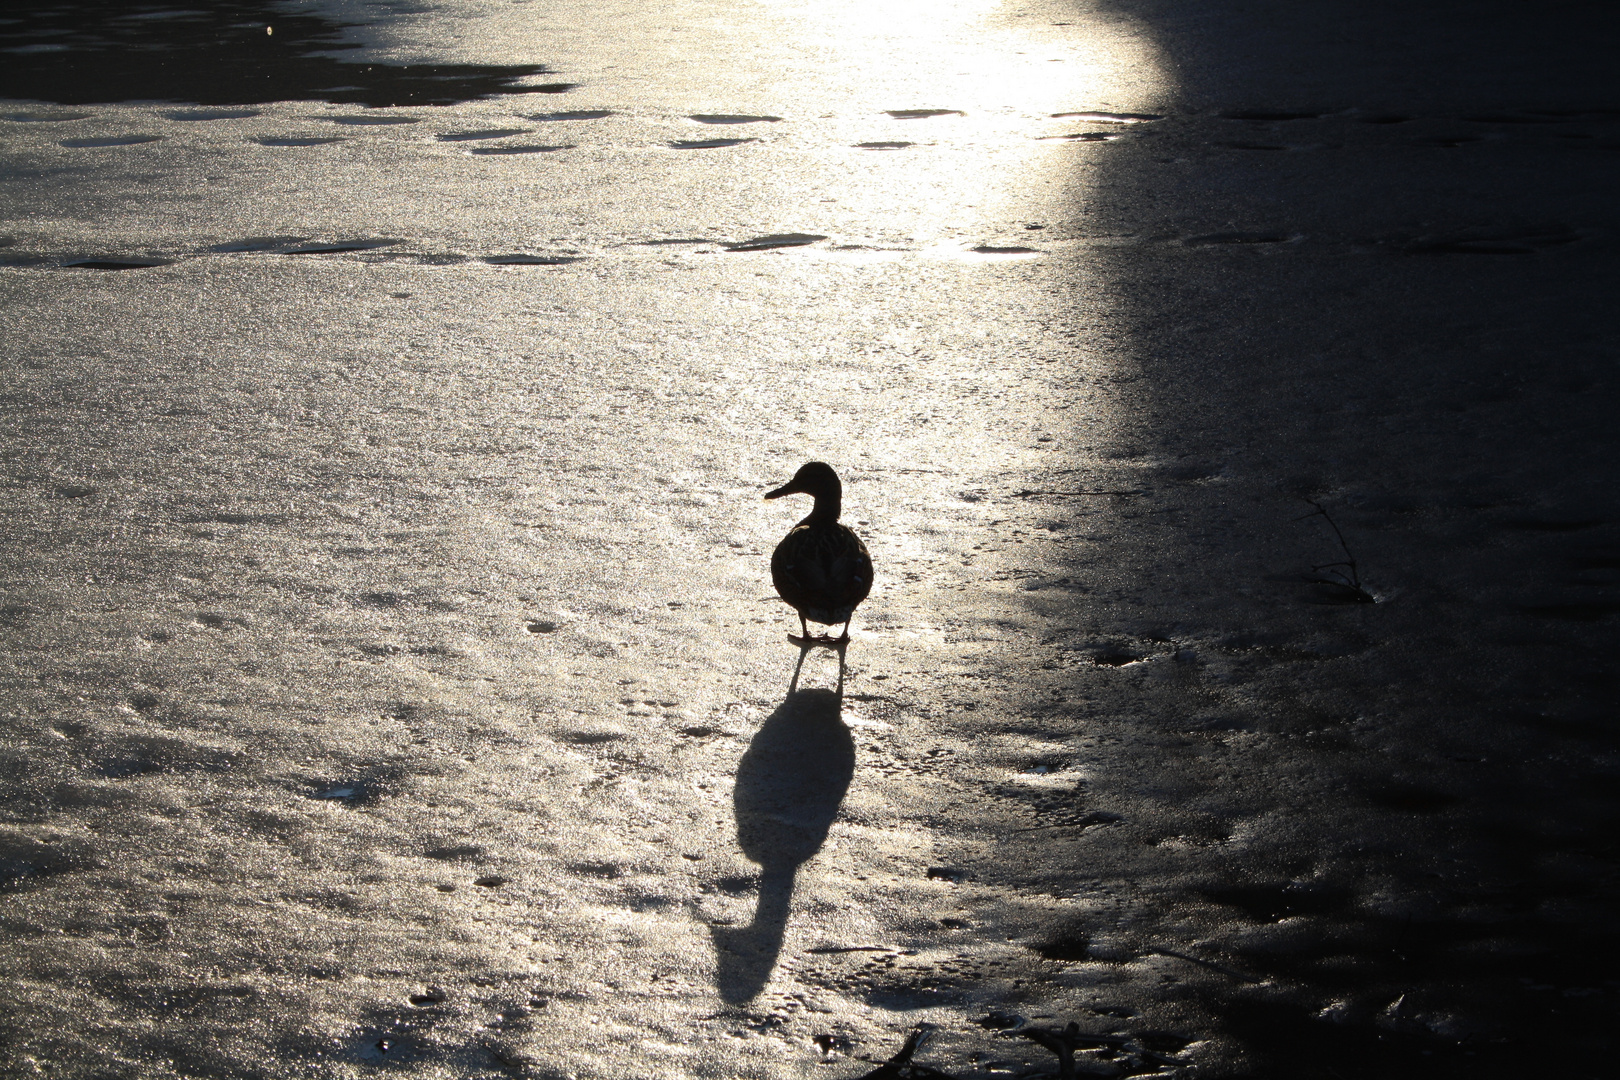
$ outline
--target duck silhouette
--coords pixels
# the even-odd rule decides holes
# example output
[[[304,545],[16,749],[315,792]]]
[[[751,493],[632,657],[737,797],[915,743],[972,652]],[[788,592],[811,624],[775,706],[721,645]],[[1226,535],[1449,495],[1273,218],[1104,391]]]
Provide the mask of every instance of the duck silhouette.
[[[809,494],[815,499],[812,512],[792,528],[776,547],[771,560],[772,580],[781,598],[799,613],[803,637],[789,639],[802,646],[813,644],[840,645],[849,641],[849,626],[854,609],[868,595],[874,578],[871,557],[859,536],[840,522],[842,485],[835,471],[823,462],[811,462],[802,466],[788,483],[765,494],[767,501],[791,494]],[[827,634],[811,637],[806,620],[828,625],[844,623],[843,635],[836,639]]]

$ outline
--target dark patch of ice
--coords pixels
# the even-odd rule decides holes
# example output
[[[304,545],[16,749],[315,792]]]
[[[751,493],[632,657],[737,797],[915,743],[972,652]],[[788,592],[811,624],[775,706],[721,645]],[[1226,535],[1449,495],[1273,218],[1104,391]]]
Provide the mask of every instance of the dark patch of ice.
[[[447,142],[475,141],[504,138],[519,134],[527,133],[529,129],[512,128],[490,129],[459,132],[442,133],[436,136],[438,141]]]
[[[741,138],[737,139],[680,140],[669,142],[670,148],[681,150],[722,148],[739,145],[750,142],[759,141],[755,138]]]
[[[313,10],[288,10],[286,6],[255,0],[151,10],[114,0],[88,0],[72,4],[11,4],[6,7],[7,60],[0,67],[0,99],[23,99],[75,105],[121,101],[157,101],[232,108],[277,101],[321,100],[374,107],[446,105],[515,93],[544,92],[569,84],[523,85],[523,81],[550,73],[543,65],[410,64],[350,63],[333,54],[362,47],[344,37],[352,24]]]
[[[1316,883],[1283,880],[1274,881],[1221,883],[1198,888],[1197,894],[1214,903],[1243,911],[1251,920],[1261,923],[1272,923],[1292,916],[1324,914],[1352,909],[1356,901],[1355,895],[1348,889]]]
[[[8,604],[0,608],[0,628],[13,629],[20,629],[43,613],[39,608],[25,604]]]
[[[227,772],[239,764],[244,756],[238,751],[200,745],[180,739],[153,735],[142,735],[123,738],[95,748],[90,754],[90,769],[94,774],[108,779],[123,780],[163,772]]]
[[[61,874],[97,866],[84,845],[57,841],[45,842],[8,829],[0,829],[0,892],[16,891],[36,882]]]
[[[150,135],[128,135],[124,136],[93,137],[62,140],[60,145],[71,148],[95,148],[146,144],[162,140],[164,136]]]
[[[745,252],[804,246],[828,239],[825,235],[789,233],[787,234],[773,234],[754,238],[734,244],[725,246],[727,251],[736,252]]]
[[[606,879],[617,879],[623,877],[626,873],[625,868],[615,863],[599,862],[579,862],[570,864],[567,868],[570,872],[584,876]]]
[[[783,117],[764,115],[703,114],[693,114],[686,118],[699,123],[711,125],[735,125],[762,122],[781,122]]]
[[[424,857],[441,861],[470,861],[483,858],[485,854],[485,849],[477,845],[464,844],[462,845],[448,845],[432,848],[423,852]]]
[[[559,737],[564,741],[585,746],[600,745],[624,740],[627,736],[621,732],[601,731],[575,731],[564,733]]]
[[[64,266],[71,268],[117,271],[161,266],[170,264],[173,260],[159,259],[115,258],[111,259],[86,259],[65,263]]]
[[[1382,782],[1369,787],[1364,793],[1366,800],[1377,806],[1393,811],[1426,815],[1440,812],[1460,802],[1460,798],[1453,794],[1421,784],[1393,782]]]
[[[306,242],[310,238],[302,236],[269,236],[267,237],[252,237],[211,246],[204,250],[213,253],[244,253],[272,251],[292,245]]]
[[[958,1004],[965,996],[961,988],[942,986],[932,971],[920,971],[898,974],[892,978],[885,978],[865,991],[861,996],[868,1004],[884,1009],[907,1011],[943,1007]],[[928,1075],[914,1070],[912,1075]]]
[[[283,254],[291,255],[332,254],[375,250],[402,244],[404,240],[380,238],[305,245],[286,250]]]
[[[1066,927],[1056,932],[1034,947],[1037,953],[1047,959],[1067,963],[1082,962],[1090,959],[1090,938],[1081,927]]]
[[[226,119],[242,119],[256,117],[262,115],[261,110],[243,109],[241,110],[178,110],[162,114],[168,119],[183,122],[196,122]]]

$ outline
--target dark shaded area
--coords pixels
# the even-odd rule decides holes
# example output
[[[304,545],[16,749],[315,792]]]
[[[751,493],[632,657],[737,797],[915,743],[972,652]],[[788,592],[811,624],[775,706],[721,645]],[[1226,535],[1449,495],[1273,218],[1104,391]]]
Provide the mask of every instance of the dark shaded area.
[[[63,264],[70,268],[116,271],[157,267],[170,264],[170,260],[150,259],[143,260],[131,259],[114,259],[106,260],[86,259]]]
[[[315,100],[379,107],[445,105],[512,94],[566,92],[573,83],[526,84],[522,81],[547,72],[543,65],[492,66],[456,64],[394,65],[349,63],[324,53],[361,47],[341,40],[345,25],[306,11],[293,13],[270,3],[124,3],[117,0],[80,0],[66,4],[9,6],[0,21],[0,98],[82,105],[135,100],[167,101],[219,106],[255,104],[289,100]]]
[[[61,874],[93,867],[99,864],[86,846],[77,842],[45,842],[8,829],[0,832],[0,892],[31,888],[42,880]]]
[[[1282,956],[1248,952],[1240,962],[1279,982],[1307,985],[1347,1001],[1372,995],[1390,1003],[1377,1011],[1342,1006],[1323,1012],[1296,1002],[1235,993],[1212,1002],[1228,1029],[1255,1054],[1254,1075],[1308,1078],[1407,1076],[1471,1078],[1545,1075],[1596,1076],[1610,1055],[1613,1003],[1606,987],[1615,936],[1601,928],[1594,935],[1546,916],[1547,905],[1572,898],[1556,881],[1525,881],[1512,888],[1455,896],[1449,909],[1424,920],[1380,918],[1356,907],[1333,911],[1328,895],[1308,898],[1303,908],[1344,917],[1351,931]],[[1484,924],[1476,920],[1480,904],[1500,903],[1507,914]],[[1436,1029],[1435,1016],[1457,1016],[1457,1030]]]
[[[1616,219],[1612,191],[1620,139],[1620,15],[1611,5],[1572,2],[1541,13],[1510,3],[1119,1],[1109,6],[1141,22],[1166,52],[1179,84],[1162,120],[1131,132],[1077,205],[1097,232],[1142,238],[1103,254],[1115,409],[1127,417],[1104,456],[1155,464],[1149,500],[1112,512],[1110,556],[1138,592],[1097,590],[1071,613],[1084,636],[1163,633],[1194,658],[1231,664],[1225,685],[1204,675],[1108,699],[1166,738],[1197,730],[1165,764],[1186,803],[1223,784],[1276,785],[1258,799],[1304,824],[1296,841],[1274,828],[1206,861],[1211,883],[1165,901],[1163,919],[1203,930],[1187,978],[1165,998],[1196,1003],[1244,1057],[1239,1075],[1299,1078],[1598,1076],[1610,1067],[1620,942],[1611,919],[1620,872],[1620,791],[1610,765],[1620,745],[1613,566],[1620,473]],[[1327,603],[1300,585],[1322,559],[1297,519],[1302,496],[1330,508],[1377,603]],[[1256,628],[1293,649],[1339,634],[1365,642],[1351,657],[1238,651],[1223,643]],[[1037,951],[1061,962],[1087,957],[1091,923],[1050,932]],[[1238,743],[1195,718],[1237,711],[1264,742]],[[1098,320],[1095,291],[1073,305],[1077,328]],[[1231,764],[1227,777],[1192,760],[1202,751]],[[1130,670],[1126,654],[1101,652],[1095,662]]]
[[[841,698],[831,690],[793,690],[760,728],[740,762],[733,795],[739,845],[746,857],[762,866],[755,915],[749,927],[717,927],[712,930],[717,954],[717,987],[724,1001],[737,1004],[754,998],[767,983],[783,941],[796,871],[821,848],[854,773],[854,742],[841,717]]]

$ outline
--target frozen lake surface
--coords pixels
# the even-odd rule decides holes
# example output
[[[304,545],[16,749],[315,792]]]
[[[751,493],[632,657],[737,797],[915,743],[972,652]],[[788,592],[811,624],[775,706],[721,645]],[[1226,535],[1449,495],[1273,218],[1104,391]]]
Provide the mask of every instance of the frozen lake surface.
[[[1078,1076],[1599,1077],[1614,1070],[1620,500],[1616,501],[1615,16],[1590,4],[1538,23],[1505,5],[858,2],[465,3],[70,4],[0,17],[0,936],[0,1073],[60,1077],[862,1077],[930,1023],[918,1061],[957,1078],[1058,1075],[1058,1058],[1021,1032],[1078,1024]],[[832,462],[878,572],[846,656],[795,649],[767,567],[772,545],[809,507],[759,499],[809,459]]]

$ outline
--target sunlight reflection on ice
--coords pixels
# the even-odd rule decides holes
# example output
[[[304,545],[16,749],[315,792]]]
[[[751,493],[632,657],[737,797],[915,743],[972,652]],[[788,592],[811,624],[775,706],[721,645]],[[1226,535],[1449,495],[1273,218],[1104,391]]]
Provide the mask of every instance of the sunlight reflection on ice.
[[[818,86],[798,110],[849,124],[850,145],[864,151],[905,149],[905,153],[864,154],[842,183],[825,192],[855,213],[886,216],[917,245],[906,253],[835,246],[814,252],[815,258],[854,262],[887,262],[909,256],[966,263],[1021,261],[1035,258],[1039,251],[996,242],[991,224],[1007,216],[1007,201],[1045,182],[1073,183],[1061,175],[1038,180],[1039,174],[1072,167],[1074,153],[1063,146],[1074,137],[1052,125],[1079,119],[1119,126],[1153,119],[1146,113],[1103,111],[1152,92],[1159,82],[1157,58],[1144,40],[1100,27],[1092,34],[1046,38],[1044,24],[1013,23],[997,0],[902,0],[877,6],[852,0],[777,0],[768,6],[786,41],[816,42]]]

